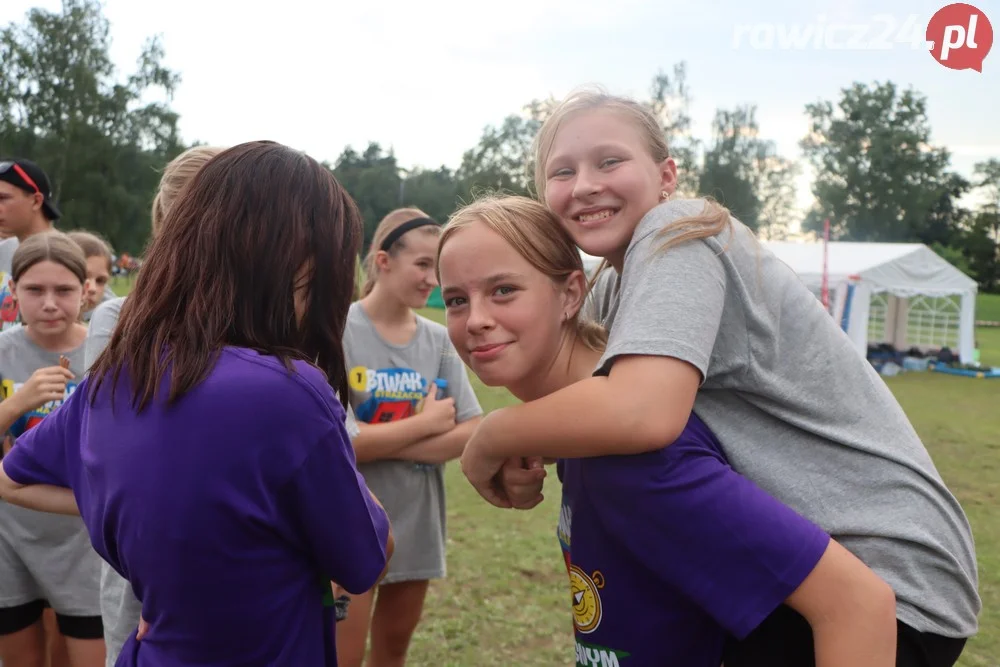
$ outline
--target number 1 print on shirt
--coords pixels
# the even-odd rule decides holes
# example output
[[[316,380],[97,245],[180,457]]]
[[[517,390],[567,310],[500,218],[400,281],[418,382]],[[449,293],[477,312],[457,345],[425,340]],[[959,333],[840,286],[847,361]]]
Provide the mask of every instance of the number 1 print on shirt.
[[[370,369],[362,365],[351,369],[349,376],[349,383],[352,390],[368,396],[355,410],[355,415],[359,421],[370,424],[393,422],[410,417],[417,412],[427,393],[428,382],[419,372],[404,368]]]

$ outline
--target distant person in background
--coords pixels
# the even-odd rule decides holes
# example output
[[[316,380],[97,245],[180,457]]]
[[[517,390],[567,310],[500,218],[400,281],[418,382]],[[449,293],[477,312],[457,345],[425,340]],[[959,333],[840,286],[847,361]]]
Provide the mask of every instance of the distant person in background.
[[[351,304],[343,341],[350,374],[350,400],[361,430],[353,441],[359,469],[384,505],[392,523],[397,547],[386,577],[376,589],[353,597],[347,619],[337,625],[339,667],[361,667],[370,633],[371,649],[367,667],[396,667],[404,665],[410,641],[420,619],[430,580],[446,576],[446,540],[444,462],[458,458],[483,413],[464,367],[443,326],[413,312],[424,306],[437,282],[435,270],[440,225],[417,208],[402,208],[389,213],[378,225],[365,262],[367,277],[362,299]]]
[[[6,330],[20,324],[17,306],[8,287],[13,256],[20,242],[33,235],[53,229],[54,221],[60,218],[61,213],[52,200],[51,185],[47,174],[34,162],[23,159],[0,159],[0,230],[8,237],[0,242],[0,330]]]
[[[110,283],[112,264],[112,252],[108,243],[99,236],[92,232],[81,230],[75,230],[68,233],[69,237],[78,244],[83,251],[86,259],[88,280],[82,316],[84,322],[89,322],[95,308],[102,302],[116,297],[110,287]]]

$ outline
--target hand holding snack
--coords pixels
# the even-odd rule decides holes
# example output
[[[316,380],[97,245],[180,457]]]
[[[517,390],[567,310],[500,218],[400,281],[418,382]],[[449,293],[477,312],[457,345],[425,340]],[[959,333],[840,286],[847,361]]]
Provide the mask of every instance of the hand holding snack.
[[[64,366],[62,357],[59,365],[43,368],[36,371],[31,376],[13,396],[10,400],[18,401],[20,411],[25,412],[36,409],[52,401],[64,399],[67,381],[74,379],[74,374],[68,369],[68,358]]]

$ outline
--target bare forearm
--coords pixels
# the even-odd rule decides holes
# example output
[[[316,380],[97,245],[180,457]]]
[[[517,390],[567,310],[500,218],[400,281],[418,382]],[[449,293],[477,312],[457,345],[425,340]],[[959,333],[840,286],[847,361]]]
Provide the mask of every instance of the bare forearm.
[[[860,667],[894,667],[897,647],[897,626],[894,605],[883,605],[882,609],[870,609],[850,617],[813,627],[816,667],[838,667],[844,665]]]
[[[464,450],[466,443],[481,420],[480,416],[461,423],[446,433],[425,438],[402,449],[395,456],[400,459],[430,464],[444,463],[459,458]]]
[[[79,516],[79,509],[72,491],[67,488],[48,485],[33,485],[24,487],[5,499],[13,504],[40,511],[58,514]]]
[[[79,510],[74,496],[71,490],[67,488],[41,484],[31,485],[22,485],[15,482],[8,477],[0,461],[0,498],[9,503],[38,511],[68,515],[79,515]]]
[[[403,420],[381,424],[372,424],[358,423],[359,433],[352,442],[357,462],[362,463],[385,459],[399,458],[399,451],[427,437],[428,433],[423,421],[417,415]]]
[[[482,428],[489,428],[492,455],[497,457],[538,456],[549,458],[573,458],[642,453],[658,449],[672,443],[683,429],[688,415],[675,416],[676,426],[666,432],[661,429],[651,429],[643,418],[642,412],[614,392],[607,377],[593,377],[576,383],[542,398],[493,412],[483,419]]]

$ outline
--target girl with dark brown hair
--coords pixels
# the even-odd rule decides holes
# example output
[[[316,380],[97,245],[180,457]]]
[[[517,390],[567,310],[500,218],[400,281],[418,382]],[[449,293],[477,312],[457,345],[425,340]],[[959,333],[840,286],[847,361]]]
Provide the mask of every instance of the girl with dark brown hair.
[[[140,643],[133,634],[123,649],[117,665],[335,665],[332,623],[323,611],[324,581],[334,580],[350,593],[366,592],[380,579],[393,548],[387,517],[357,471],[344,420],[347,379],[341,338],[354,286],[354,264],[362,228],[356,205],[326,169],[301,153],[271,142],[252,142],[224,151],[201,169],[169,211],[108,344],[81,385],[59,411],[37,427],[0,466],[0,494],[11,501],[62,513],[80,512],[100,555],[133,585],[149,629]]]

